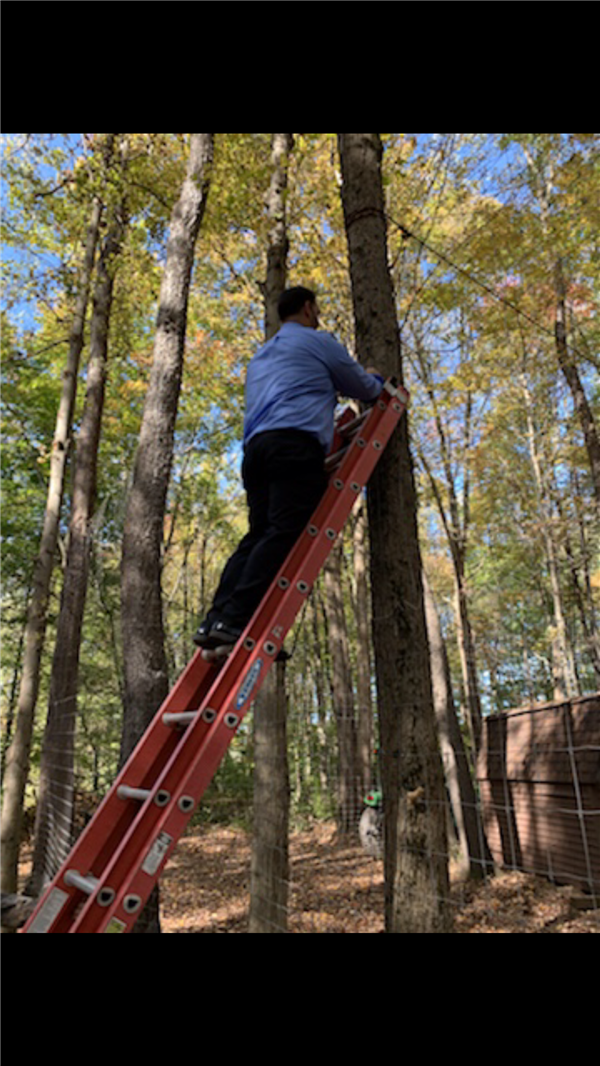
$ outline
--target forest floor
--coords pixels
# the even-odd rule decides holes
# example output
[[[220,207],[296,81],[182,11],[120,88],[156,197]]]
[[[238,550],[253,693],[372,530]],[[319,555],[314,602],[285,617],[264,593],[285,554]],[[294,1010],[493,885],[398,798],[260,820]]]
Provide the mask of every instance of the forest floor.
[[[306,831],[290,833],[290,882],[287,930],[292,933],[383,933],[383,862],[366,856],[361,846],[337,841],[333,823],[321,823]],[[238,828],[210,827],[192,830],[180,843],[161,878],[162,928],[166,933],[247,933],[250,872],[251,835]],[[451,889],[455,933],[600,933],[600,910],[579,910],[582,893],[569,886],[560,887],[523,872],[501,872],[484,883],[454,882]]]
[[[318,823],[309,830],[290,833],[290,880],[288,910],[288,931],[292,933],[383,933],[383,863],[366,855],[359,844],[337,841],[334,823]],[[180,841],[161,878],[161,926],[164,933],[245,933],[248,929],[251,835],[241,828],[210,826],[191,829]],[[516,871],[504,871],[482,883],[452,881],[451,893],[455,933],[600,933],[600,910],[580,909],[586,898],[571,886],[558,887],[539,877]],[[30,870],[31,848],[23,847],[19,878],[22,885]]]

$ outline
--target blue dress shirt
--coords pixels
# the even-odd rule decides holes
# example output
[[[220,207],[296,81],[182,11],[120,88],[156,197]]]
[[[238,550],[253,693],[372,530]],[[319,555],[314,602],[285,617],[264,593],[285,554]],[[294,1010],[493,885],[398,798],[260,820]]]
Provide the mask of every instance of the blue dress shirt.
[[[384,383],[383,377],[366,372],[331,334],[314,330],[294,322],[283,323],[278,333],[257,352],[248,365],[246,384],[246,406],[244,424],[244,445],[257,433],[284,428],[301,429],[315,436],[327,451],[330,447],[333,435],[333,418],[338,394],[368,402],[377,398]]]

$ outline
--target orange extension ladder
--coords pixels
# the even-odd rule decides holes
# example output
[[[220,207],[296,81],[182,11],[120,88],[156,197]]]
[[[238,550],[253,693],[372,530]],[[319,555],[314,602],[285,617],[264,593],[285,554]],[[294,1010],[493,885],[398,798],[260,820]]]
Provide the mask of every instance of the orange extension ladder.
[[[359,417],[346,407],[336,424],[334,443],[325,464],[331,475],[325,494],[223,666],[204,661],[200,648],[193,656],[73,848],[65,863],[46,889],[21,933],[130,933],[146,901],[267,674],[349,514],[378,461],[408,403],[408,392],[389,378],[375,404]]]

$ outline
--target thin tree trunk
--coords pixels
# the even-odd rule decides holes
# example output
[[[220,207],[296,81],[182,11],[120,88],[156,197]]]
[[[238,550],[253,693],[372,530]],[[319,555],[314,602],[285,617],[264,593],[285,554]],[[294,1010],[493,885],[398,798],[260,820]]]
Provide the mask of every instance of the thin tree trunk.
[[[360,778],[357,772],[357,736],[354,698],[350,662],[348,633],[344,606],[342,570],[342,545],[341,540],[331,552],[324,569],[324,576],[329,627],[329,645],[332,668],[332,692],[338,739],[338,830],[341,835],[348,835],[356,832],[360,813]]]
[[[541,531],[544,543],[554,615],[553,664],[554,690],[554,698],[558,700],[565,698],[575,697],[580,693],[575,668],[573,651],[568,634],[560,580],[558,554],[553,534],[549,498],[537,442],[533,408],[533,397],[530,390],[525,372],[521,376],[521,387],[524,399],[527,422],[528,448],[537,491],[540,514]]]
[[[555,266],[556,314],[555,327],[556,348],[559,364],[570,390],[581,427],[587,452],[597,508],[600,507],[600,442],[593,414],[589,404],[576,365],[568,348],[565,300],[565,285],[561,260],[557,259]]]
[[[471,878],[478,879],[493,871],[493,861],[486,839],[476,794],[474,789],[467,755],[460,730],[453,697],[448,657],[433,594],[424,571],[423,580],[427,628],[430,653],[433,697],[447,788],[459,842],[463,872],[468,872]]]
[[[426,387],[433,409],[447,497],[447,507],[423,449],[417,444],[417,450],[422,465],[429,479],[448,541],[454,571],[458,643],[465,700],[466,717],[475,756],[480,747],[482,724],[482,713],[474,641],[469,615],[469,608],[465,572],[470,507],[469,494],[470,485],[468,455],[472,439],[472,407],[470,395],[466,404],[464,434],[464,454],[462,496],[462,520],[453,467],[453,460],[448,434],[445,429],[423,349],[419,342],[416,352],[421,379]]]
[[[4,741],[2,747],[1,770],[1,778],[3,781],[7,755],[12,737],[16,706],[17,701],[23,651],[27,627],[27,610],[29,602],[31,589],[27,587],[24,598],[24,619],[14,660],[14,666],[6,716]]]
[[[326,682],[322,664],[323,659],[319,635],[319,623],[316,597],[312,597],[310,606],[311,616],[311,632],[307,647],[307,653],[311,655],[315,687],[315,696],[317,707],[317,719],[316,726],[318,749],[319,771],[319,782],[321,805],[325,796],[331,795],[331,774],[330,749],[327,740],[327,719],[325,701]]]
[[[293,134],[286,134],[273,133],[271,147],[271,180],[266,201],[269,226],[266,282],[263,289],[265,306],[265,339],[269,340],[278,330],[280,325],[277,307],[279,296],[286,287],[287,269],[287,259],[289,244],[287,235],[286,212],[289,160],[293,147],[294,139]]]
[[[458,524],[458,508],[452,481],[447,486],[450,499],[450,520],[447,515],[438,484],[423,450],[417,445],[417,449],[422,466],[429,479],[448,541],[452,561],[454,578],[458,643],[464,699],[464,710],[474,753],[480,748],[482,714],[473,635],[469,619],[468,598],[465,577],[466,534],[461,531]],[[443,436],[439,440],[443,451]]]
[[[367,566],[367,521],[366,510],[362,504],[356,515],[353,540],[354,576],[356,593],[357,658],[357,770],[360,780],[360,791],[363,795],[371,789],[373,736],[373,712],[371,690],[371,656],[369,594]]]
[[[51,880],[71,850],[74,807],[74,743],[77,714],[77,694],[80,645],[88,581],[91,544],[91,523],[95,505],[98,457],[107,370],[109,328],[116,260],[120,252],[126,228],[125,196],[114,213],[100,254],[94,296],[85,404],[75,450],[75,468],[66,565],[51,676],[48,712],[42,748],[39,789],[35,828],[33,867],[27,890],[34,897],[40,894],[46,882]]]
[[[469,615],[467,591],[466,587],[464,549],[459,549],[456,544],[450,543],[455,582],[456,613],[459,653],[465,695],[468,723],[474,749],[474,757],[480,749],[482,728],[482,713],[477,672],[474,640]]]
[[[444,787],[432,695],[417,526],[417,505],[408,436],[408,418],[404,415],[371,479],[368,493],[374,642],[382,748],[382,770],[385,816],[386,931],[390,932],[446,932],[450,927]],[[357,348],[362,365],[375,365],[383,375],[402,379],[401,349],[388,261],[381,169],[382,148],[379,134],[339,134],[343,208],[348,241]]]
[[[181,384],[189,292],[196,240],[206,205],[213,152],[213,134],[192,134],[186,175],[179,198],[172,212],[166,261],[161,288],[151,375],[146,397],[132,483],[127,502],[122,552],[121,587],[121,612],[124,660],[125,713],[121,750],[121,763],[125,762],[168,693],[169,685],[163,622],[161,584],[164,513],[172,463],[174,432]],[[158,895],[156,889],[134,928],[135,932],[159,932]]]
[[[285,662],[278,662],[271,671],[254,704],[255,758],[254,818],[252,847],[249,932],[287,932],[287,907],[289,876],[288,860],[289,778],[287,751],[287,707]],[[267,200],[269,227],[266,282],[263,288],[265,308],[265,340],[269,340],[279,330],[278,299],[286,285],[288,244],[286,220],[286,198],[289,158],[293,145],[293,135],[273,133],[272,137],[271,180]]]
[[[56,549],[78,376],[79,362],[83,345],[85,320],[102,209],[101,201],[97,198],[93,204],[85,242],[84,258],[80,273],[77,299],[71,329],[67,362],[62,378],[62,388],[52,447],[49,485],[39,550],[34,569],[33,586],[24,641],[24,651],[14,737],[6,756],[2,818],[2,890],[11,893],[16,891],[21,817],[25,788],[29,770],[29,760],[35,711],[39,688],[41,660],[45,637],[48,599]]]
[[[581,497],[578,474],[576,470],[571,472],[572,494],[576,510],[579,546],[584,590],[582,594],[585,607],[584,612],[587,619],[587,631],[591,650],[591,654],[598,681],[598,685],[600,689],[600,636],[597,620],[597,610],[594,598],[590,568],[590,551],[585,520],[581,505]]]
[[[266,681],[271,680],[272,691],[260,702],[255,700],[254,713],[254,817],[251,868],[251,890],[249,924],[249,933],[287,933],[289,872],[288,832],[290,796],[287,751],[287,703],[285,669],[286,665],[283,661],[272,669]]]
[[[600,637],[593,624],[593,616],[588,617],[586,600],[580,581],[577,561],[575,555],[569,530],[569,518],[565,516],[560,497],[560,490],[555,483],[553,489],[554,501],[564,529],[564,547],[569,567],[569,571],[574,600],[582,627],[584,640],[596,678],[596,684],[600,687]]]

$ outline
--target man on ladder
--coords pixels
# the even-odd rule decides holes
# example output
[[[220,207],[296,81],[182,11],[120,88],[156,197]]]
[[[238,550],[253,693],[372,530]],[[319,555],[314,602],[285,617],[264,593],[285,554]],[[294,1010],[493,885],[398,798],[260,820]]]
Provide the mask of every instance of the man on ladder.
[[[205,650],[233,647],[327,488],[328,478],[323,461],[332,441],[337,393],[370,403],[377,399],[385,381],[372,367],[366,372],[330,334],[318,331],[319,309],[314,292],[301,286],[284,290],[277,305],[282,327],[251,359],[247,370],[242,477],[248,504],[249,530],[224,568],[212,606],[194,636],[194,643]]]

